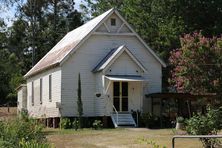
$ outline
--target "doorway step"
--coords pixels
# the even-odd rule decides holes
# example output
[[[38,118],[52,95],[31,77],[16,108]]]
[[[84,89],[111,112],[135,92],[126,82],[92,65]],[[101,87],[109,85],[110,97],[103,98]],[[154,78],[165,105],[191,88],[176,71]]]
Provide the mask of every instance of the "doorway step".
[[[115,128],[120,127],[136,127],[136,124],[134,119],[133,118],[131,113],[127,112],[121,112],[115,113],[117,112],[113,113],[112,112],[111,117],[112,121],[115,127]]]

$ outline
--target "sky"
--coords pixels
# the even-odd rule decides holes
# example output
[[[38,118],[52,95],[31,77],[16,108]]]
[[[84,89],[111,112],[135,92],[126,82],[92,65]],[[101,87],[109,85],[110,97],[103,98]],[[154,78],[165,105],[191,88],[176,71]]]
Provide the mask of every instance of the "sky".
[[[0,5],[0,11],[1,9],[0,14],[0,18],[4,19],[8,27],[12,25],[12,23],[15,18],[15,16],[14,18],[16,11],[16,9],[17,8],[13,7],[9,9],[6,8],[2,5]],[[75,8],[77,8],[77,10],[81,10],[80,9],[79,5],[85,2],[82,0],[75,0]],[[23,4],[25,1],[27,0],[23,0]]]

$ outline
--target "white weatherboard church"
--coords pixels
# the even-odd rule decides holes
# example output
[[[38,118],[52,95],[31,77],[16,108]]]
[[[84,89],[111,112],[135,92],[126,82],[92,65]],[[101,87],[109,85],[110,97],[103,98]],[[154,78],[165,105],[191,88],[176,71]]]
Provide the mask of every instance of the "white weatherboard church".
[[[27,110],[30,116],[37,118],[53,119],[61,117],[74,117],[78,116],[77,107],[78,74],[80,73],[82,86],[83,117],[111,117],[115,126],[131,124],[136,125],[129,112],[138,110],[142,112],[149,112],[151,109],[151,105],[147,99],[145,99],[145,94],[152,93],[161,92],[162,82],[162,67],[166,66],[164,62],[153,52],[141,38],[115,9],[111,9],[83,25],[68,33],[24,76],[28,83],[19,88],[19,93],[27,89],[27,94],[23,95],[18,95],[18,100],[24,100],[24,96],[26,101],[18,102],[21,103],[27,102]],[[130,121],[120,120],[126,117]]]

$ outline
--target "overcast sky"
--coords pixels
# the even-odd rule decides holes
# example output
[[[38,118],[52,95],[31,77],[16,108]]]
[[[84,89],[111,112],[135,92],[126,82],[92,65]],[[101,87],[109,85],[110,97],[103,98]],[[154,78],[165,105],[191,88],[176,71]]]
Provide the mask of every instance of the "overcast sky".
[[[1,9],[0,14],[0,18],[3,18],[9,27],[10,25],[11,27],[14,17],[16,11],[15,10],[16,8],[14,7],[8,10],[1,5],[0,6]],[[82,2],[83,4],[83,0],[75,0],[75,8],[79,9],[78,10],[80,9],[79,6]],[[26,0],[22,0],[24,1]]]

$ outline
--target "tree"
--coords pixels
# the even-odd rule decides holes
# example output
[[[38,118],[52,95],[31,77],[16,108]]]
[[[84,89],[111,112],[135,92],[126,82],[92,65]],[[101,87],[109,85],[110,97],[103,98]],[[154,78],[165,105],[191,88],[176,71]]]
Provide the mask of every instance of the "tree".
[[[78,82],[77,97],[77,107],[79,119],[79,123],[80,129],[82,126],[82,122],[83,108],[82,100],[81,95],[82,91],[81,93],[81,79],[80,74],[79,72],[78,78]]]
[[[148,0],[150,1],[144,0],[109,0],[105,1],[101,0],[97,1],[91,0],[86,0],[88,8],[90,9],[86,9],[86,7],[82,6],[84,10],[93,15],[91,16],[96,16],[100,14],[113,7],[117,9],[126,19],[134,28],[139,35],[148,43],[150,47],[156,51],[161,57],[167,60],[169,55],[169,51],[179,46],[179,35],[184,32],[184,24],[181,17],[177,15],[177,11],[179,11],[179,8],[177,8],[177,2],[170,0],[161,1],[163,0]]]
[[[202,30],[203,35],[207,37],[218,36],[221,34],[222,26],[222,18],[221,20],[222,12],[221,10],[222,6],[222,0],[212,0],[214,1],[206,0],[105,0],[85,0],[87,5],[88,6],[82,6],[83,12],[92,14],[92,16],[96,16],[109,9],[114,7],[120,11],[120,12],[133,27],[136,31],[154,51],[158,53],[160,57],[164,59],[167,64],[170,55],[170,51],[180,47],[180,36],[184,34]],[[170,76],[170,67],[165,68],[167,69],[163,69],[163,91],[168,91],[167,87],[169,86],[167,81]]]
[[[34,58],[33,57],[34,63],[32,64],[34,64],[42,58],[60,39],[68,32],[81,25],[82,25],[81,15],[74,7],[75,4],[73,0],[26,0],[28,1],[24,4],[20,6],[19,16],[20,18],[28,23],[27,28],[28,32],[27,35],[29,36],[28,41],[28,48],[31,47]]]
[[[16,99],[16,95],[15,88],[23,81],[22,76],[37,62],[69,31],[79,26],[83,23],[82,19],[82,15],[74,7],[75,5],[74,0],[29,0],[25,1],[15,0],[11,0],[7,1],[0,1],[3,6],[7,6],[9,10],[12,6],[16,8],[16,12],[14,21],[12,22],[12,26],[7,27],[1,19],[0,24],[0,79],[1,85],[0,87],[1,99],[0,103],[7,102],[6,98],[11,98]]]
[[[18,59],[15,54],[9,51],[8,46],[8,30],[4,22],[5,21],[0,21],[0,85],[0,92],[1,96],[0,100],[0,104],[4,104],[8,101],[16,102],[16,95],[15,89],[17,86],[22,80],[22,78],[20,74],[19,76],[20,70],[20,68]]]
[[[169,60],[172,67],[170,82],[173,87],[179,92],[185,92],[198,94],[211,93],[216,93],[221,94],[222,88],[221,89],[222,81],[222,39],[221,37],[217,38],[218,37],[208,38],[204,37],[201,33],[195,33],[189,34],[184,35],[181,39],[181,48],[176,49],[171,52],[170,60]]]

